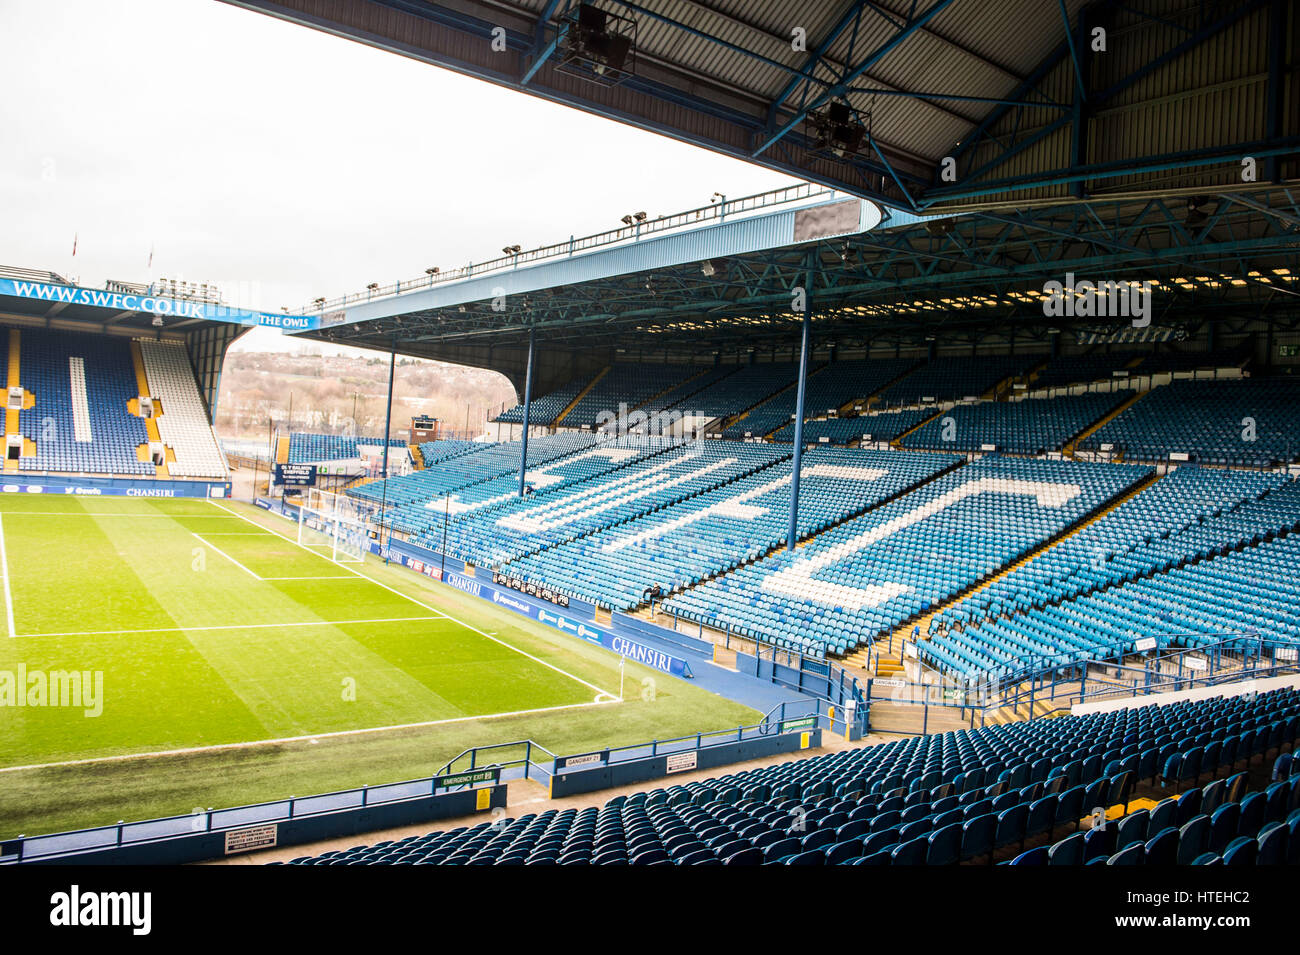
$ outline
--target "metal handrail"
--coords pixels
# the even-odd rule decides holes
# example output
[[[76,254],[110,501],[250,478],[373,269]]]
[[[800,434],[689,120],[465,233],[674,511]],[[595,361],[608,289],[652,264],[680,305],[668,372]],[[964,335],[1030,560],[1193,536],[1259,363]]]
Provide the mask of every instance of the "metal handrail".
[[[383,286],[360,293],[353,293],[301,308],[293,313],[298,315],[319,314],[360,302],[368,302],[467,278],[516,268],[522,264],[530,264],[631,241],[638,241],[645,236],[707,223],[710,219],[722,223],[728,218],[792,202],[834,197],[836,190],[809,183],[796,185],[700,207],[619,228],[559,242],[465,266]]]

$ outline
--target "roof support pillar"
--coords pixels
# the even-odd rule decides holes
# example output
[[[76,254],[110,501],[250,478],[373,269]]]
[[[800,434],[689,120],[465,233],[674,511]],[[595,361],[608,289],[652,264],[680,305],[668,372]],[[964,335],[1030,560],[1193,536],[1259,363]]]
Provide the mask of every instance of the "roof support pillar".
[[[529,426],[532,384],[535,348],[535,327],[530,326],[523,406],[523,422],[519,479],[519,496],[523,497],[525,493],[525,484]]]
[[[806,285],[804,289],[803,312],[801,327],[801,343],[796,403],[794,443],[794,454],[792,462],[791,493],[787,550],[794,551],[798,537],[798,510],[803,444],[803,433],[807,371],[809,362],[810,340],[810,327],[812,311],[812,289],[817,257],[816,247],[809,251]]]
[[[385,480],[389,477],[389,442],[391,435],[391,419],[395,371],[396,349],[396,337],[394,336],[391,343],[390,354],[390,368],[387,393],[386,411],[385,418],[384,443],[382,462],[382,473]]]

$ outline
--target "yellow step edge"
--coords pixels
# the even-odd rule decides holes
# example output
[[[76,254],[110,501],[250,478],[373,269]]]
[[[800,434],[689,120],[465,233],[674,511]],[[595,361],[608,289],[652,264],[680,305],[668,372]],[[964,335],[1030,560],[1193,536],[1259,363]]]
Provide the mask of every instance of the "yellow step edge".
[[[130,346],[139,397],[151,397],[140,342],[133,338]],[[153,401],[153,417],[143,418],[150,443],[161,443],[160,433],[155,419],[164,412],[160,401]],[[170,477],[168,471],[167,462],[175,463],[175,452],[164,444],[164,464],[155,465],[155,476],[166,479]],[[147,462],[153,460],[147,444],[144,448],[144,457],[140,459]],[[133,414],[140,416],[139,400],[134,398]]]
[[[8,389],[21,386],[20,373],[20,331],[15,328],[10,328],[8,334],[7,377],[5,422],[6,448],[8,435],[18,433],[20,429],[20,419],[18,410],[8,410]],[[9,466],[10,462],[6,462],[6,470],[18,470],[17,462],[12,462],[13,466]],[[26,394],[22,406],[27,407]]]
[[[1136,485],[1107,506],[1099,510],[1065,534],[1033,550],[971,589],[964,591],[907,626],[902,627],[892,632],[895,638],[910,639],[914,627],[920,627],[920,640],[928,639],[928,628],[934,617],[987,589],[1024,565],[1060,545],[1155,483],[1161,475],[1153,475]],[[877,641],[877,645],[888,642],[890,636],[886,635]]]
[[[552,427],[559,426],[563,420],[605,375],[609,373],[613,366],[605,366],[575,397],[560,413],[554,420]]]
[[[1074,457],[1079,443],[1091,436],[1142,398],[1149,392],[1138,392],[1118,405],[1098,421],[1085,429],[1068,443],[1062,451],[1068,457]]]

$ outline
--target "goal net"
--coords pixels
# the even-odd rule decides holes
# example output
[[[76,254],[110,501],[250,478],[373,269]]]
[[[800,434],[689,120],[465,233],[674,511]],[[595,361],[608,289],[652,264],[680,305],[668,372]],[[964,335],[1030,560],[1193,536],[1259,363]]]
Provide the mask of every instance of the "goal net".
[[[299,508],[298,544],[338,562],[361,562],[369,549],[370,534],[368,524],[370,510],[361,502],[347,496],[310,487]]]

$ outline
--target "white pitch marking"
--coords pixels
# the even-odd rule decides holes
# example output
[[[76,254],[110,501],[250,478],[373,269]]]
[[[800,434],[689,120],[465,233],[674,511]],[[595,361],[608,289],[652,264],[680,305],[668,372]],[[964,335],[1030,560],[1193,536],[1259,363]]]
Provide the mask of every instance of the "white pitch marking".
[[[193,536],[238,567],[258,580],[264,579],[231,556],[214,545],[195,532],[191,532]]]
[[[296,576],[274,577],[265,577],[259,578],[265,581],[292,581],[315,580],[322,580],[355,579],[349,575],[322,575],[320,576]]]
[[[148,628],[71,632],[53,632],[22,634],[23,638],[116,635],[148,633],[198,632],[255,629],[274,629],[294,627],[338,626],[356,624],[410,622],[444,619],[440,616],[415,616],[414,617],[382,618],[288,622],[282,622],[266,624],[244,624],[158,628]]]
[[[563,710],[606,705],[619,700],[585,702],[517,711],[476,715],[378,727],[326,732],[289,737],[129,754],[17,766],[0,767],[0,773],[4,773],[60,767],[184,755],[204,752],[257,747],[356,735],[451,724],[479,720],[485,720],[532,715]]]
[[[5,510],[0,512],[9,516],[31,516],[35,515],[44,516],[77,517],[118,517],[135,519],[150,518],[175,520],[189,516],[200,516],[192,514],[166,514],[162,513],[154,514],[135,514],[128,512],[95,512],[73,511],[36,511],[19,509],[17,510]]]
[[[532,655],[435,607],[417,599],[333,559],[316,554],[320,557],[408,601],[453,621],[467,629],[499,644],[539,664],[598,692],[613,697],[612,693],[548,662]],[[298,542],[227,508],[216,501],[208,499],[212,505],[276,536],[302,547]],[[316,553],[304,547],[308,553]]]
[[[3,587],[6,611],[6,616],[8,631],[8,637],[16,637],[13,605],[4,536],[2,520],[0,520],[0,573],[3,577]]]

